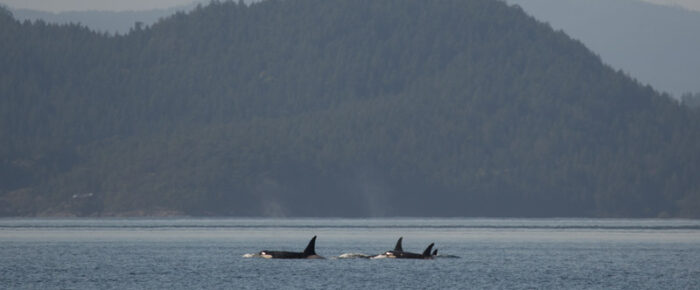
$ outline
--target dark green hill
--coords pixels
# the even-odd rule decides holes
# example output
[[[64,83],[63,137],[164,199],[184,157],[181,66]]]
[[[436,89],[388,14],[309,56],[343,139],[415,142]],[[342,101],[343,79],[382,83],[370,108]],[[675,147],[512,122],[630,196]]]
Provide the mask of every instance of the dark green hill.
[[[700,215],[700,116],[607,66],[581,44],[499,1],[483,0],[333,0],[270,1],[249,5],[216,2],[187,14],[179,13],[150,27],[137,27],[125,36],[98,35],[82,27],[17,22],[3,12],[0,21],[0,210],[3,215],[125,215],[148,214],[337,216],[622,216],[626,217],[695,216]]]

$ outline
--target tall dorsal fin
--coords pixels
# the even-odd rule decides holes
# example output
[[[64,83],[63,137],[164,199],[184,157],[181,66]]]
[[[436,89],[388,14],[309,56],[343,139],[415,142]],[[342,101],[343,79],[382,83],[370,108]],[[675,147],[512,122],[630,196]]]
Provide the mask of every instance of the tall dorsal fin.
[[[425,250],[422,255],[425,257],[426,257],[430,256],[432,248],[434,245],[434,243],[431,243]]]
[[[307,246],[303,253],[306,256],[316,255],[315,250],[315,244],[316,236],[314,236],[310,241]]]
[[[402,245],[402,237],[400,237],[397,242],[395,246],[394,251],[399,251],[403,252]]]

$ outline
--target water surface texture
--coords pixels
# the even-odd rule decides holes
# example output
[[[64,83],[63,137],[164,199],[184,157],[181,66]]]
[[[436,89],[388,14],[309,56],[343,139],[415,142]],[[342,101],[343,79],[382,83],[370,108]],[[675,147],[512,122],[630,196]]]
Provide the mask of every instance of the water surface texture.
[[[281,289],[297,288],[310,289],[565,289],[700,289],[700,221],[689,220],[527,219],[0,219],[0,288],[11,289]],[[460,257],[429,260],[363,259],[337,259],[343,253],[378,254],[391,249],[400,235],[404,237],[403,250],[420,253],[432,241],[441,254]],[[317,235],[316,252],[327,260],[274,260],[242,257],[263,250],[302,251],[313,235]]]

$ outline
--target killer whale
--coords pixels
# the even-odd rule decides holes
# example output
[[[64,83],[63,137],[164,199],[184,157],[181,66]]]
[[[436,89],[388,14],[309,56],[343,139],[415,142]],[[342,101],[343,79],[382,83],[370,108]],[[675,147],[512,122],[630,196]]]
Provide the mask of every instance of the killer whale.
[[[324,259],[315,253],[315,246],[316,236],[314,236],[309,242],[307,246],[303,252],[274,251],[263,250],[259,252],[259,255],[264,258],[273,259]]]
[[[383,254],[378,255],[373,257],[376,258],[384,257],[387,258],[414,259],[432,259],[434,255],[431,253],[434,243],[432,243],[424,250],[422,254],[415,253],[403,251],[402,242],[403,237],[400,237],[395,245],[394,250],[388,251]]]
[[[398,251],[403,252],[402,243],[402,241],[403,237],[400,237],[397,242],[393,251]]]

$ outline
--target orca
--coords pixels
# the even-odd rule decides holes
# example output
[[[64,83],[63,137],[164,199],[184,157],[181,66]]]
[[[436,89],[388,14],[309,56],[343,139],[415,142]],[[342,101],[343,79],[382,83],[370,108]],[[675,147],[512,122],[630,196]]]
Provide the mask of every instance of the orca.
[[[402,247],[402,237],[400,237],[397,242],[393,251],[388,251],[383,254],[375,256],[374,258],[390,258],[413,259],[431,259],[434,257],[431,253],[434,243],[432,243],[426,248],[422,254],[413,253],[404,251]]]
[[[404,237],[400,237],[397,242],[393,251],[398,251],[403,252],[402,243],[402,238]]]
[[[264,251],[259,252],[259,255],[264,258],[273,259],[323,259],[323,257],[316,254],[315,251],[315,246],[316,236],[314,236],[309,242],[307,246],[303,252],[274,251],[262,250]]]
[[[432,254],[433,258],[460,258],[459,256],[453,255],[438,255],[438,249],[435,249]]]

